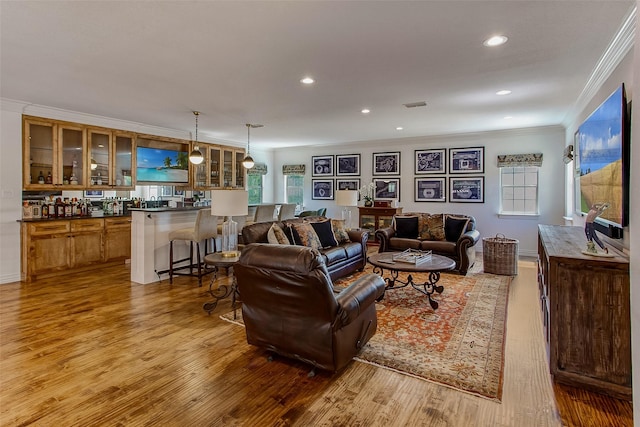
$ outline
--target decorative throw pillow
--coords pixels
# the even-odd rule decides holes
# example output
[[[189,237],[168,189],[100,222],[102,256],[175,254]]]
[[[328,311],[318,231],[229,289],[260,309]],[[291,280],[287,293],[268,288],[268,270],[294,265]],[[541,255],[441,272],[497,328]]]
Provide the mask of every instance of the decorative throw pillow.
[[[403,238],[412,238],[414,239],[418,237],[418,217],[416,216],[407,217],[399,216],[394,217],[395,225],[395,233],[396,237]]]
[[[290,240],[289,240],[284,231],[277,223],[273,223],[268,231],[267,236],[268,243],[273,244],[282,244],[287,245],[291,244]]]
[[[301,223],[291,223],[291,228],[294,236],[294,240],[296,244],[313,248],[314,249],[321,249],[322,245],[318,236],[313,227],[310,223],[303,222]]]
[[[445,235],[447,241],[456,242],[465,231],[469,220],[468,218],[464,218],[451,216],[447,215],[445,221]]]
[[[332,228],[331,221],[326,219],[325,221],[311,222],[311,224],[317,235],[323,248],[333,247],[339,245],[334,235]]]
[[[418,219],[418,225],[419,231],[418,235],[419,239],[423,240],[438,241],[445,240],[444,218],[444,214],[421,214]]]
[[[331,219],[331,224],[334,236],[338,244],[347,243],[351,242],[345,225],[345,220]]]

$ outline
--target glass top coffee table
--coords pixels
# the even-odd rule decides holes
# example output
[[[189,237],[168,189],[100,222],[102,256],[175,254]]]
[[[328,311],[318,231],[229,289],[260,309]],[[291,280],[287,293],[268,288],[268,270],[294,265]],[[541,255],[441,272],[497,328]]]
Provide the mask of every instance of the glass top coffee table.
[[[397,261],[393,261],[393,256],[399,252],[384,252],[369,255],[367,261],[373,265],[373,272],[381,276],[386,282],[385,292],[389,290],[401,288],[411,285],[413,288],[427,296],[429,303],[434,310],[438,308],[439,303],[431,298],[434,292],[442,293],[445,288],[441,285],[437,285],[441,272],[451,270],[455,268],[455,261],[444,256],[432,254],[430,260],[425,261],[415,264]],[[412,273],[428,273],[428,279],[423,283],[415,283]],[[401,280],[398,276],[399,272],[404,272],[409,273],[407,277],[406,281]],[[385,277],[385,270],[389,271],[389,275]],[[384,293],[383,295],[380,299],[384,298]]]

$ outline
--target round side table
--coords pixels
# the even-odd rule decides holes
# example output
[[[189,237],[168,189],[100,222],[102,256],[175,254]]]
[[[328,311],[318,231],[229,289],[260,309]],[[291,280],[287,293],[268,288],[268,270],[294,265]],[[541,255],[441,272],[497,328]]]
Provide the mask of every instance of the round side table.
[[[234,320],[236,317],[236,297],[238,292],[235,275],[233,276],[231,285],[219,285],[215,290],[213,286],[218,277],[218,273],[221,268],[225,268],[228,274],[239,260],[239,256],[233,257],[224,257],[219,253],[213,253],[205,256],[204,259],[205,264],[213,267],[213,273],[209,287],[209,293],[215,300],[208,302],[203,305],[203,309],[210,315],[213,310],[217,307],[218,302],[222,299],[232,296],[232,306],[234,313]]]

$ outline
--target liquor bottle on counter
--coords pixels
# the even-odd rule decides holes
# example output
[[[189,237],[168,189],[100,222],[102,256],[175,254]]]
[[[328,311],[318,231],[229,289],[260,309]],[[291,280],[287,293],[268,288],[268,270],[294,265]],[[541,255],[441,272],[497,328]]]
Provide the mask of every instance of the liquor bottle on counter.
[[[63,218],[65,215],[65,210],[64,205],[61,198],[59,196],[56,200],[55,205],[55,217],[58,218]]]
[[[49,216],[49,206],[47,202],[45,201],[42,206],[41,211],[41,217],[44,218],[48,218]]]

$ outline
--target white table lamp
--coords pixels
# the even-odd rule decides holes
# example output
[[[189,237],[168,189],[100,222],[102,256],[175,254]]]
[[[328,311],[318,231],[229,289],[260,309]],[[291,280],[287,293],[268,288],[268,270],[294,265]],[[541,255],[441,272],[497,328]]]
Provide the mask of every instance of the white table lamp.
[[[347,229],[351,229],[351,212],[350,207],[357,206],[358,198],[358,190],[336,190],[336,204],[339,206],[343,206],[342,217],[345,221],[345,225]]]
[[[238,248],[238,237],[237,222],[233,221],[232,216],[246,216],[248,213],[248,192],[241,190],[211,190],[211,213],[220,217],[224,217],[222,232],[222,257],[234,257],[239,255]]]

